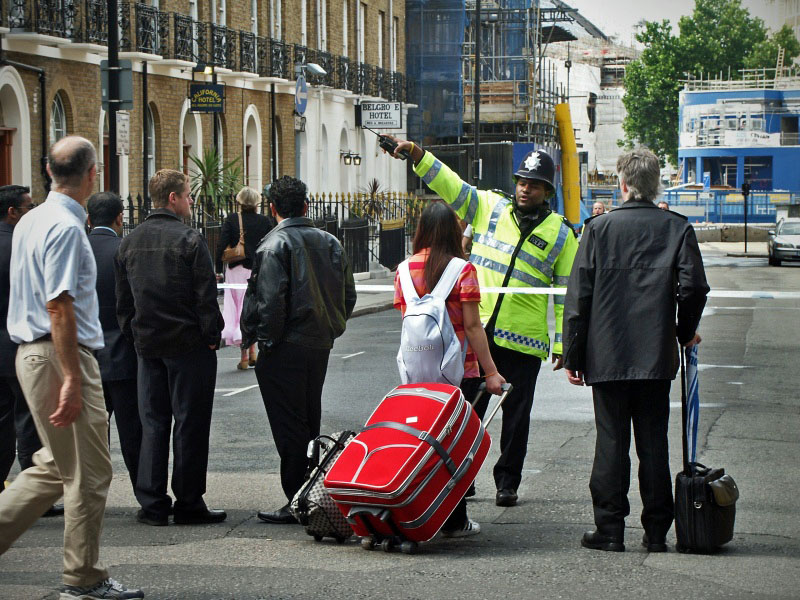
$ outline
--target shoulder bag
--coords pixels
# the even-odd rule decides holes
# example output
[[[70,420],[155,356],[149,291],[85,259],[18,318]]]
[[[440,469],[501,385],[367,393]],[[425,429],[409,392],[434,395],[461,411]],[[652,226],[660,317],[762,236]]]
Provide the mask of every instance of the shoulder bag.
[[[238,243],[225,249],[221,258],[222,262],[227,264],[235,262],[239,262],[245,259],[245,245],[244,240],[245,232],[243,226],[242,216],[241,212],[238,212],[238,217],[240,233]]]

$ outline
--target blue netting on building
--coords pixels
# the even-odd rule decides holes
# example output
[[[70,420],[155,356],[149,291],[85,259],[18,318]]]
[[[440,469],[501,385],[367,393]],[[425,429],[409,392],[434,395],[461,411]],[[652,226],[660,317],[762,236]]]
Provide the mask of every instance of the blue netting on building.
[[[461,75],[461,59],[466,23],[465,0],[409,0],[406,4],[406,68],[408,76],[416,81],[417,97],[408,99],[420,108],[409,111],[408,126],[410,139],[418,140],[432,137],[439,138],[462,136],[463,86]]]

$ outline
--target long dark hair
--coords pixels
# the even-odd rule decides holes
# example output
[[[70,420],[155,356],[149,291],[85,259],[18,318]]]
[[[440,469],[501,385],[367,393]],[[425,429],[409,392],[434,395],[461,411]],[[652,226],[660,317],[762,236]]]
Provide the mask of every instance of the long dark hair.
[[[462,232],[457,215],[449,205],[439,201],[433,201],[423,210],[418,223],[416,233],[413,243],[413,253],[418,253],[427,248],[431,250],[425,266],[424,273],[425,284],[428,290],[432,291],[452,257],[464,258],[461,242],[462,238]]]

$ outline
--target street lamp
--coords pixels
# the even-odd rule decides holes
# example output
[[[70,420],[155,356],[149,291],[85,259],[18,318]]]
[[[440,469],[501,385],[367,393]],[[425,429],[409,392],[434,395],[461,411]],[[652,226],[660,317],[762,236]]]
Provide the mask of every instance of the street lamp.
[[[352,155],[348,152],[344,152],[340,153],[340,155],[343,160],[344,165],[350,165],[352,161]]]

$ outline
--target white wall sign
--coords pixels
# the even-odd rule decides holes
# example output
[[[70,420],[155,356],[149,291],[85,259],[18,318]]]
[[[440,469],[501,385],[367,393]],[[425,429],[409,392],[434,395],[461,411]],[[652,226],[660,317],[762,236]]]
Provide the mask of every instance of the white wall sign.
[[[361,128],[382,129],[402,129],[402,102],[361,102],[360,106],[361,112]]]
[[[130,155],[130,114],[126,112],[117,112],[116,117],[117,143],[117,155]]]

